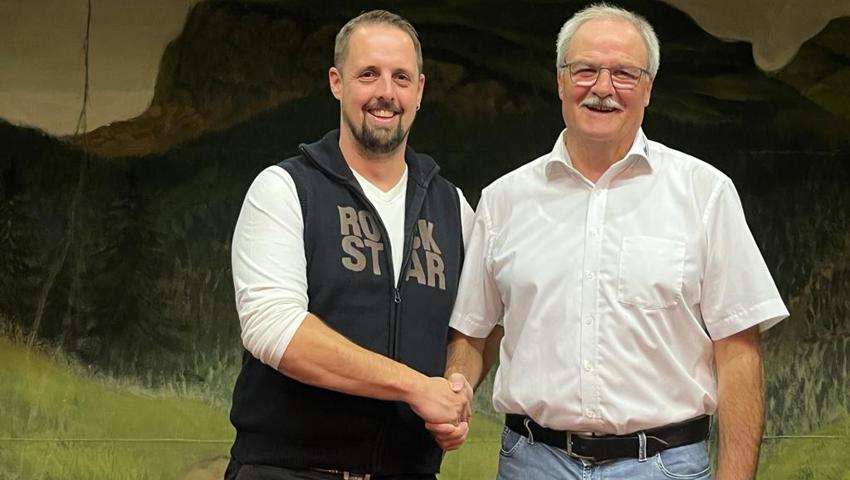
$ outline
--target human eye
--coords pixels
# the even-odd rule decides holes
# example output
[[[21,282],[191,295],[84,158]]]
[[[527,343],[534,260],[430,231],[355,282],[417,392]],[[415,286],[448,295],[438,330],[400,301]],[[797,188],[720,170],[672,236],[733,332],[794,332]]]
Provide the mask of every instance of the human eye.
[[[363,70],[358,76],[359,79],[364,80],[373,80],[378,77],[377,76],[376,72],[370,69],[366,69],[368,70]]]
[[[636,67],[618,67],[613,70],[613,76],[618,79],[628,81],[632,81],[637,80],[640,76],[641,70]]]
[[[410,75],[404,72],[397,72],[394,76],[394,77],[398,83],[405,85],[409,84],[413,81]]]
[[[595,78],[599,71],[599,67],[595,65],[583,63],[575,63],[570,66],[570,70],[572,75],[578,78]]]

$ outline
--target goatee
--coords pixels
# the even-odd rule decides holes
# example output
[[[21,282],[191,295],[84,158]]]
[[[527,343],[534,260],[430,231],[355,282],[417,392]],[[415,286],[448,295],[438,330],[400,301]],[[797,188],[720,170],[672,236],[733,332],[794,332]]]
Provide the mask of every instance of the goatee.
[[[392,103],[379,101],[374,105],[369,105],[364,110],[364,119],[359,129],[350,118],[343,112],[343,118],[354,138],[364,151],[379,155],[385,155],[393,152],[399,148],[405,140],[408,134],[408,130],[403,129],[400,120],[395,127],[380,128],[371,128],[366,121],[365,115],[368,114],[367,110],[374,109],[388,110],[399,113],[400,109]]]

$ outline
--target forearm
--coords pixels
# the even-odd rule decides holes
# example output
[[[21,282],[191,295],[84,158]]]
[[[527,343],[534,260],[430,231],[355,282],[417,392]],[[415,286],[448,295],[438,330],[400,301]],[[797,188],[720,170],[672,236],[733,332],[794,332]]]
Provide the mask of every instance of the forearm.
[[[344,393],[378,399],[404,401],[410,403],[411,398],[423,389],[428,377],[405,365],[361,347],[355,344],[323,323],[319,318],[312,314],[307,314],[288,346],[278,366],[280,372],[303,383]]]
[[[486,339],[483,354],[483,364],[480,377],[477,383],[480,383],[488,374],[493,366],[498,362],[501,342],[504,335],[504,328],[500,325],[496,325]]]
[[[719,450],[717,480],[754,480],[758,465],[759,452],[764,426],[763,381],[762,361],[757,327],[717,342],[715,346],[715,358],[717,366],[718,392]]]
[[[487,339],[470,337],[463,334],[454,329],[450,329],[450,334],[448,343],[446,373],[447,377],[454,373],[459,373],[463,375],[471,385],[477,386],[483,377],[484,359],[485,348]]]

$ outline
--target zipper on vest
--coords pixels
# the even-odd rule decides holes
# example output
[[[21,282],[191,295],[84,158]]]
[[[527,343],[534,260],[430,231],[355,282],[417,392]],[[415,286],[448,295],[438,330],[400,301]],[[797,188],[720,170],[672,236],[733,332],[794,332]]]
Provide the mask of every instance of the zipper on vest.
[[[399,323],[401,319],[399,312],[402,300],[401,291],[406,283],[405,275],[409,267],[410,259],[412,254],[413,234],[416,223],[415,221],[411,223],[410,231],[406,232],[403,238],[407,238],[408,240],[404,247],[405,248],[397,286],[394,289],[394,314],[395,321],[393,322],[395,327],[392,336],[391,354],[394,359],[398,358],[398,351],[399,337],[401,329]],[[406,217],[408,212],[405,212]]]
[[[393,300],[391,306],[391,317],[389,320],[387,353],[391,359],[397,360],[397,348],[396,344],[398,315],[399,308],[401,301],[400,289],[394,282],[395,273],[392,258],[392,247],[389,236],[383,221],[371,201],[366,197],[361,188],[356,184],[356,180],[352,179],[343,183],[361,200],[375,220],[379,227],[385,247],[384,250],[385,258],[388,270],[388,282],[389,290],[392,294]],[[318,164],[306,148],[301,147],[301,152],[315,163]],[[404,269],[403,266],[399,276],[399,284],[403,282],[402,273]],[[408,213],[405,208],[405,219]],[[405,255],[409,257],[410,251]],[[412,247],[412,240],[409,245]]]
[[[402,297],[402,289],[406,283],[405,275],[412,257],[413,233],[417,224],[415,219],[411,223],[409,231],[404,233],[408,239],[407,243],[403,245],[404,251],[398,282],[394,284],[395,273],[392,258],[392,246],[384,223],[373,204],[365,195],[360,188],[349,181],[344,183],[362,202],[373,216],[385,241],[384,255],[388,269],[388,279],[390,290],[392,294],[391,317],[389,321],[388,338],[388,353],[391,359],[398,360],[399,326]],[[389,409],[378,433],[373,451],[372,463],[376,472],[382,468],[381,457],[385,448],[388,427],[391,413]],[[414,212],[405,210],[405,221],[409,214],[418,217],[423,205],[419,201],[419,208]],[[315,164],[320,165],[302,145],[299,150]],[[424,188],[414,189],[415,195],[424,196]],[[435,168],[428,177],[428,181],[437,173]],[[406,195],[410,195],[411,191],[406,191]]]
[[[393,290],[392,320],[390,324],[391,327],[389,332],[389,353],[392,359],[398,360],[398,338],[400,330],[400,312],[399,312],[401,305],[402,299],[400,291],[400,287],[396,286]]]
[[[383,221],[374,206],[361,190],[348,183],[347,186],[355,193],[366,206],[378,225],[385,245],[384,253],[388,271],[388,282],[393,298],[393,303],[391,307],[391,317],[389,320],[387,352],[391,359],[397,360],[397,352],[396,341],[397,333],[398,311],[401,301],[400,289],[394,283],[395,274],[392,259],[392,247],[389,236]],[[402,279],[401,273],[399,275],[399,283]]]

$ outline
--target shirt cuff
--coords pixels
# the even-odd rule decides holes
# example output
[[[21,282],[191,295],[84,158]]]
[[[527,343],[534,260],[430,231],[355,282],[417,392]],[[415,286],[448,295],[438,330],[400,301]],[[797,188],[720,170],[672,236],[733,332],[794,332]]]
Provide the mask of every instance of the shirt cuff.
[[[263,353],[262,357],[260,358],[261,362],[277,370],[285,352],[300,326],[303,322],[309,312],[304,311],[295,316],[291,322],[288,322],[286,326],[280,333],[279,341],[268,351]]]
[[[712,328],[709,328],[709,333],[713,341],[717,341],[745,330],[753,326],[758,325],[761,333],[771,328],[789,316],[789,312],[781,300],[776,299],[766,301],[758,304],[746,310],[739,311],[728,316]]]
[[[470,314],[460,315],[462,314],[453,314],[449,324],[450,327],[469,337],[478,338],[485,338],[490,334],[494,327],[494,324],[487,322],[482,318],[477,318]]]

